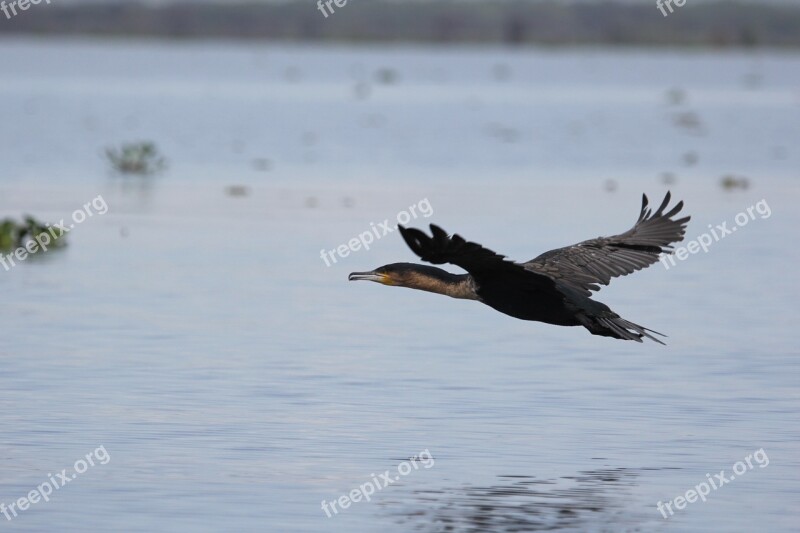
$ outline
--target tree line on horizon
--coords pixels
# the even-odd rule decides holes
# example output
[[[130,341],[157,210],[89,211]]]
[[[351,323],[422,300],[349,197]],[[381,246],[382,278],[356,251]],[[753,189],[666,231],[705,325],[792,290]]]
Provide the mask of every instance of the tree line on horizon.
[[[504,0],[488,3],[464,3],[442,0],[432,3],[393,2],[388,0],[350,1],[327,17],[310,1],[278,4],[212,4],[182,3],[159,6],[134,3],[109,5],[85,4],[66,6],[41,4],[7,21],[0,13],[0,35],[22,34],[117,36],[137,37],[255,39],[286,41],[454,43],[524,45],[578,45],[582,44],[710,46],[725,47],[800,47],[800,6],[743,4],[720,1],[693,5],[688,3],[665,18],[654,4],[585,3],[565,4],[554,1],[533,4],[520,0]]]

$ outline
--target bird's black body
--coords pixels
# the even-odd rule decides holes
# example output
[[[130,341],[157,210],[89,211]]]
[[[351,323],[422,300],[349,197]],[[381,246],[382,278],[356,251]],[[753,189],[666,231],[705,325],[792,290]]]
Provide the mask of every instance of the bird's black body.
[[[476,292],[481,302],[500,312],[519,319],[543,322],[556,325],[570,326],[579,325],[575,317],[575,310],[558,290],[554,282],[550,280],[541,280],[541,284],[525,282],[517,279],[501,278],[494,279],[490,278],[482,281],[479,285]]]
[[[672,220],[682,207],[682,201],[665,213],[670,197],[668,192],[660,206],[654,213],[648,207],[647,197],[643,196],[642,208],[637,223],[627,232],[611,237],[601,237],[547,252],[525,263],[515,263],[476,243],[466,241],[458,235],[449,236],[439,226],[431,225],[432,237],[414,228],[400,227],[401,234],[411,249],[423,260],[436,264],[451,263],[468,271],[467,275],[456,275],[435,267],[405,263],[387,265],[370,272],[350,274],[350,280],[363,279],[444,294],[457,298],[478,300],[498,311],[516,318],[565,326],[584,326],[593,334],[640,342],[644,336],[660,343],[651,333],[658,333],[623,319],[604,304],[591,299],[591,293],[608,284],[613,277],[622,276],[644,268],[657,261],[659,254],[672,251],[671,244],[682,240],[689,217]]]

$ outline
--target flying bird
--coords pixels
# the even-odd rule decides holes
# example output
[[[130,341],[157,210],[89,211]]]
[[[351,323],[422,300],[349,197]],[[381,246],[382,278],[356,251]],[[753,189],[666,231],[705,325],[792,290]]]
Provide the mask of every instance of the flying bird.
[[[595,335],[642,342],[644,337],[664,345],[655,335],[664,335],[624,319],[602,303],[591,299],[592,293],[615,277],[627,275],[657,262],[660,253],[671,253],[673,249],[670,245],[683,240],[689,217],[674,219],[684,206],[682,200],[666,212],[672,194],[668,193],[655,213],[648,206],[648,198],[644,194],[639,218],[629,231],[610,237],[600,237],[546,252],[527,262],[516,263],[477,243],[468,241],[456,234],[450,236],[439,226],[430,224],[431,236],[418,229],[398,226],[403,238],[413,252],[424,261],[435,264],[449,263],[464,269],[468,274],[454,274],[436,267],[410,263],[389,264],[368,272],[354,272],[349,275],[349,280],[368,280],[392,286],[406,287],[441,294],[460,299],[477,300],[503,313],[519,319],[564,326],[583,326]]]

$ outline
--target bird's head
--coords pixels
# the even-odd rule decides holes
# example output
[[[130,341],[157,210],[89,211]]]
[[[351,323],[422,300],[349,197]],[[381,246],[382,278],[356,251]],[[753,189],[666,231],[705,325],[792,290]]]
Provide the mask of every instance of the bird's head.
[[[410,263],[395,263],[382,266],[372,271],[366,272],[354,272],[350,274],[348,278],[350,281],[365,280],[376,282],[386,285],[397,286],[409,286],[412,276],[417,273],[421,265],[417,265]]]

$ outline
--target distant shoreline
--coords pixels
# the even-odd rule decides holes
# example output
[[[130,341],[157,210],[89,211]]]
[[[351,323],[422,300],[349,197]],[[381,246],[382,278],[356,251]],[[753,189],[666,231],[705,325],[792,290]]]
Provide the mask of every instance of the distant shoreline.
[[[503,0],[489,4],[458,3],[451,0],[442,0],[432,4],[398,3],[379,0],[350,0],[345,7],[325,18],[310,0],[306,2],[269,5],[241,4],[224,6],[216,4],[176,4],[159,7],[139,4],[62,6],[42,3],[9,19],[0,12],[0,36],[25,35],[119,37],[134,38],[258,40],[292,43],[399,43],[528,46],[579,46],[583,45],[738,48],[800,48],[800,6],[741,4],[721,1],[696,5],[690,1],[665,18],[655,5],[633,5],[610,3],[565,5],[554,1],[531,5],[520,0]]]

